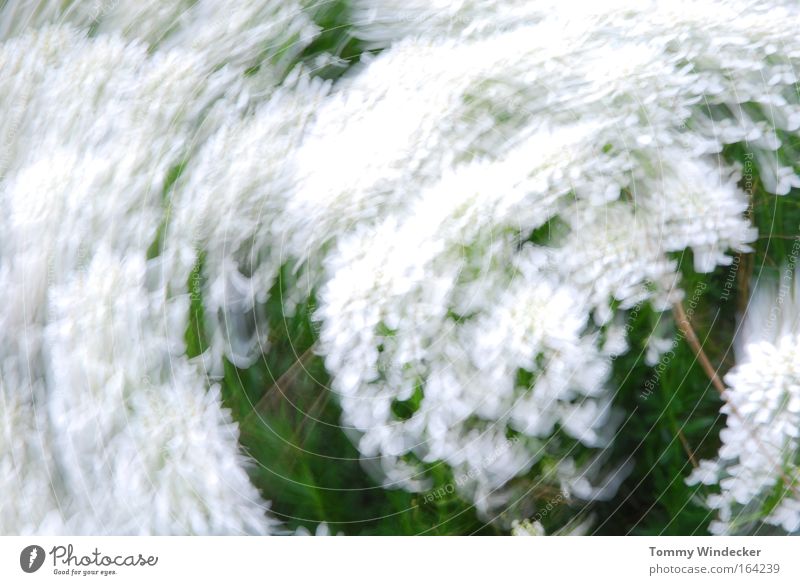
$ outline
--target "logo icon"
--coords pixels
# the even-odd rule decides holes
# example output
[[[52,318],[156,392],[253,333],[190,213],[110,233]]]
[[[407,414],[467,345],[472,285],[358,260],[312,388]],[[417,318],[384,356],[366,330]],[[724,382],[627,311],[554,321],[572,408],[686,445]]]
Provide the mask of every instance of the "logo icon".
[[[27,573],[34,573],[42,566],[45,560],[45,552],[43,548],[37,545],[30,545],[23,549],[20,555],[20,565],[23,571]]]

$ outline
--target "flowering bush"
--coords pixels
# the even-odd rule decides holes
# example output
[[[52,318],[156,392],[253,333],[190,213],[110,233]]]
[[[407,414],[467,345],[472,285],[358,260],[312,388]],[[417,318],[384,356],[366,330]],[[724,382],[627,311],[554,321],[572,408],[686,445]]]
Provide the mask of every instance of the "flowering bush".
[[[690,481],[719,485],[721,493],[708,496],[708,505],[720,513],[710,528],[713,533],[744,533],[757,528],[760,522],[776,526],[791,534],[800,531],[800,500],[798,493],[798,439],[800,424],[800,386],[797,373],[800,342],[797,331],[800,324],[800,283],[792,268],[786,267],[778,286],[773,282],[763,282],[756,290],[750,304],[737,349],[737,364],[725,378],[728,388],[724,395],[725,403],[721,410],[727,417],[727,427],[720,432],[721,445],[718,459],[702,461],[690,476]]]
[[[719,273],[745,259],[795,263],[758,242],[800,183],[795,167],[800,111],[795,68],[800,60],[795,3],[716,0],[685,2],[406,2],[355,0],[327,9],[303,2],[200,0],[196,2],[9,2],[0,7],[0,52],[3,156],[0,160],[0,325],[13,336],[0,349],[2,375],[0,483],[20,506],[0,512],[2,532],[257,533],[285,530],[261,499],[277,499],[291,526],[298,517],[238,445],[274,476],[282,458],[268,443],[290,419],[268,411],[255,432],[250,417],[268,397],[258,371],[293,346],[289,322],[313,329],[305,349],[321,357],[330,383],[317,379],[311,391],[335,399],[340,429],[356,447],[361,464],[381,488],[456,497],[482,523],[519,532],[589,531],[586,511],[644,477],[635,450],[662,430],[685,447],[685,462],[668,480],[683,482],[696,458],[683,429],[657,418],[635,433],[636,397],[644,388],[669,388],[666,376],[654,383],[642,369],[659,364],[677,324],[662,315],[674,307],[692,358],[718,383],[726,352],[713,365],[681,311],[685,290],[711,290],[721,308],[731,287],[716,295]],[[744,332],[726,329],[736,310],[725,304],[725,320],[708,334],[719,345],[739,340],[738,364],[724,377],[720,458],[699,463],[690,479],[721,488],[703,501],[719,514],[711,532],[747,530],[760,521],[795,533],[800,525],[796,480],[797,427],[795,299],[779,311],[769,336],[756,332],[776,295],[756,292]],[[327,462],[332,473],[352,457],[340,453]],[[742,271],[736,293],[745,300],[749,277]],[[697,430],[718,429],[717,418]],[[337,521],[323,515],[303,522]]]

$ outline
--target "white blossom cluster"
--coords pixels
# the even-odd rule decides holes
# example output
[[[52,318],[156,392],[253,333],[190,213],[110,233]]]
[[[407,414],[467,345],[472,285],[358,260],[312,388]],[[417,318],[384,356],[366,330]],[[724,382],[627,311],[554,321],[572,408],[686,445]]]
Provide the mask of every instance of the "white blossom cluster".
[[[317,33],[304,2],[199,0],[195,2],[8,2],[0,7],[0,105],[12,114],[0,119],[0,299],[0,328],[18,334],[1,347],[3,446],[0,477],[30,508],[0,514],[1,530],[144,532],[267,532],[273,527],[246,476],[233,425],[220,407],[217,386],[204,375],[218,373],[223,356],[242,368],[267,351],[263,305],[281,267],[289,266],[296,282],[285,307],[314,294],[318,300],[319,344],[350,433],[369,467],[390,487],[426,489],[425,466],[444,463],[460,478],[459,489],[485,514],[531,495],[540,482],[556,483],[569,499],[611,498],[628,469],[606,455],[620,420],[609,379],[614,357],[627,351],[620,313],[646,300],[660,311],[682,297],[672,253],[692,250],[697,271],[709,272],[754,241],[740,169],[719,155],[727,144],[746,143],[767,189],[781,195],[800,185],[786,138],[800,129],[795,69],[800,63],[795,2],[742,0],[559,2],[352,1],[354,33],[372,50],[337,83],[322,82],[291,62]],[[182,339],[188,317],[188,280],[199,265],[210,347],[198,363],[186,357]],[[179,163],[181,174],[165,194],[167,174]],[[144,501],[156,502],[143,518],[133,512]],[[111,509],[122,498],[130,507]]]
[[[223,130],[185,175],[190,200],[179,229],[198,230],[210,250],[226,250],[228,269],[212,270],[208,295],[214,309],[225,306],[218,347],[241,365],[265,349],[255,311],[280,264],[295,263],[307,271],[298,283],[300,294],[319,289],[320,348],[363,456],[391,485],[421,490],[427,485],[416,462],[447,462],[458,476],[471,478],[464,489],[484,511],[501,500],[496,491],[552,452],[559,453],[558,479],[581,497],[609,497],[622,471],[598,476],[597,458],[580,465],[563,456],[555,428],[588,447],[606,447],[614,433],[613,394],[606,384],[612,358],[626,349],[613,317],[612,300],[625,310],[648,298],[661,310],[680,297],[670,253],[692,248],[700,272],[731,262],[726,251],[746,251],[755,234],[744,216],[748,200],[737,184],[740,170],[717,157],[724,144],[745,141],[764,158],[780,146],[775,130],[796,131],[796,100],[789,99],[796,48],[783,6],[765,10],[754,3],[706,2],[664,7],[616,2],[595,8],[518,3],[514,19],[498,24],[499,3],[452,3],[454,15],[424,3],[357,3],[354,20],[359,35],[383,50],[330,89],[309,83],[301,95],[292,89],[233,130]],[[267,156],[255,166],[243,155],[258,141],[287,153],[275,167]],[[564,232],[546,243],[524,243],[530,233],[552,223],[564,224]],[[771,184],[783,194],[795,175],[779,167]],[[757,51],[774,45],[777,58],[766,62]],[[220,193],[230,203],[223,214],[215,213]],[[394,407],[404,403],[415,412],[399,418]],[[269,110],[282,112],[284,123],[272,119]],[[746,25],[730,17],[747,12]]]
[[[162,0],[7,0],[0,8],[0,38],[6,38],[25,30],[47,24],[70,24],[89,30],[92,35],[116,34],[145,43],[152,49],[168,50],[176,48],[192,50],[209,71],[224,65],[236,67],[255,67],[265,60],[269,61],[262,71],[274,82],[279,74],[319,31],[298,0],[250,0],[236,3],[235,7],[224,0],[175,0],[166,2]]]
[[[0,346],[2,445],[0,452],[0,480],[7,503],[0,511],[0,533],[265,533],[274,526],[258,493],[249,481],[238,445],[238,430],[221,407],[218,386],[210,385],[203,371],[186,358],[183,337],[188,317],[188,295],[166,285],[160,259],[148,260],[148,252],[164,219],[163,192],[168,169],[190,151],[205,111],[229,89],[228,76],[210,76],[202,54],[176,49],[149,56],[146,46],[111,35],[90,39],[72,28],[48,27],[10,39],[0,46],[0,108],[9,115],[2,118],[3,153],[0,170],[0,325],[6,333]]]
[[[585,518],[579,516],[551,535],[556,536],[584,536],[590,533],[594,519],[590,516]],[[538,520],[513,521],[511,533],[512,536],[546,536],[548,535],[542,523]]]
[[[726,402],[720,411],[727,416],[726,426],[720,433],[721,445],[717,460],[702,460],[689,479],[690,483],[719,486],[719,492],[709,496],[705,503],[719,515],[709,528],[715,534],[739,534],[748,532],[762,523],[775,526],[789,533],[800,533],[800,277],[785,268],[779,284],[762,280],[750,300],[743,328],[737,340],[737,365],[725,378],[727,388],[723,397]]]
[[[612,496],[625,468],[602,467],[602,451],[587,460],[584,449],[608,447],[617,426],[608,378],[612,357],[624,351],[611,306],[627,309],[648,298],[661,310],[680,297],[670,253],[692,248],[699,272],[730,262],[727,251],[747,251],[756,234],[744,216],[749,200],[737,185],[739,170],[718,157],[723,145],[744,140],[763,155],[779,147],[768,111],[779,107],[776,125],[785,132],[798,130],[791,68],[800,46],[792,37],[788,7],[739,2],[710,2],[669,4],[613,3],[581,10],[560,3],[507,27],[490,26],[498,8],[494,3],[458,3],[459,18],[441,20],[426,4],[364,3],[364,38],[388,48],[339,88],[340,124],[331,126],[323,109],[297,157],[304,162],[308,147],[317,161],[325,143],[335,143],[324,165],[339,170],[301,181],[293,204],[311,228],[292,231],[305,243],[346,230],[326,257],[320,296],[321,344],[349,425],[359,431],[361,453],[381,467],[388,484],[424,489],[419,462],[447,462],[459,477],[470,477],[463,490],[483,512],[512,497],[501,489],[540,461],[557,460],[558,480],[573,497],[589,499]],[[556,234],[545,242],[524,240],[544,227]],[[725,133],[715,128],[722,109],[738,112],[724,119]],[[414,413],[397,416],[397,403],[413,404]],[[789,185],[776,180],[770,186],[782,194]],[[764,61],[761,48],[775,52],[775,60]],[[731,16],[747,12],[746,25]],[[398,27],[386,16],[396,9]],[[570,439],[583,447],[564,449]],[[744,115],[742,101],[754,110]],[[415,5],[421,15],[408,17]]]

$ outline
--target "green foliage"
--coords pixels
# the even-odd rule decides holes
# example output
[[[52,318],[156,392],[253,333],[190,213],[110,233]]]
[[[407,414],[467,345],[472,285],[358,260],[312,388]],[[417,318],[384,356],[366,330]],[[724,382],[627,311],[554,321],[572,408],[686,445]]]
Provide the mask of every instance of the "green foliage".
[[[341,423],[341,412],[334,393],[328,389],[328,378],[321,359],[313,352],[317,335],[311,318],[314,308],[314,298],[288,312],[284,297],[291,274],[285,267],[271,292],[266,308],[270,327],[267,351],[254,366],[241,370],[226,361],[222,383],[223,402],[240,426],[242,447],[255,462],[250,471],[253,482],[271,502],[272,511],[290,531],[303,526],[313,532],[321,521],[327,522],[333,532],[349,534],[438,534],[495,533],[495,529],[479,521],[472,507],[461,499],[449,488],[454,482],[443,464],[427,465],[427,474],[434,479],[431,491],[416,495],[399,489],[385,489],[371,478],[360,461],[359,454]],[[187,344],[196,349],[204,347],[202,304],[194,302],[193,288],[192,322],[187,331]],[[419,407],[423,391],[419,387],[410,400],[395,407],[406,412]]]
[[[361,42],[352,33],[352,21],[349,3],[344,0],[332,0],[315,3],[309,11],[314,21],[320,29],[320,33],[314,40],[303,52],[300,57],[300,61],[311,65],[313,74],[324,79],[338,79],[353,65],[359,60],[360,56],[366,52]],[[333,56],[336,62],[331,62],[329,56]]]
[[[342,425],[340,410],[321,358],[315,353],[314,297],[289,310],[284,296],[294,276],[284,267],[263,308],[269,319],[269,337],[265,353],[254,366],[242,370],[226,362],[221,383],[224,403],[240,426],[242,446],[255,462],[250,471],[254,483],[271,502],[272,511],[290,531],[302,526],[314,531],[319,522],[327,522],[333,531],[349,534],[496,534],[504,522],[483,522],[454,489],[458,481],[444,463],[421,464],[432,485],[425,493],[412,494],[401,489],[384,489],[366,470],[379,462],[363,462],[351,439],[358,436]],[[612,382],[617,390],[615,403],[626,415],[609,452],[609,461],[631,461],[632,471],[613,500],[593,505],[595,533],[657,535],[705,534],[712,514],[701,504],[709,488],[686,485],[685,479],[699,459],[715,457],[719,444],[718,435],[726,420],[719,414],[721,398],[698,361],[698,357],[670,316],[643,304],[624,313],[631,351],[614,360]],[[694,272],[691,251],[674,255],[686,296],[683,303],[705,354],[721,378],[734,365],[733,340],[752,285],[763,275],[777,270],[797,253],[800,230],[800,199],[792,196],[777,197],[764,191],[751,155],[742,144],[727,147],[722,155],[744,166],[742,186],[751,197],[750,217],[760,232],[752,254],[736,255],[731,265],[705,275]],[[338,0],[323,4],[313,15],[324,32],[298,58],[309,65],[322,54],[335,54],[343,60],[337,64],[328,63],[314,73],[333,80],[345,72],[363,50],[350,31],[346,3]],[[577,510],[554,486],[554,461],[545,455],[517,485],[534,478],[539,513],[536,517],[550,534],[569,521]],[[207,346],[202,299],[203,255],[190,275],[191,310],[186,335],[188,354],[197,357]],[[645,363],[648,339],[656,331],[673,336],[673,346],[654,367]],[[567,228],[553,219],[518,242],[546,245],[558,240]],[[420,408],[425,389],[420,381],[409,400],[393,402],[391,411],[401,420],[409,419]],[[761,517],[781,498],[783,486],[778,486],[753,514]],[[531,387],[536,375],[520,369],[517,381],[520,387]],[[573,440],[558,431],[550,441],[562,451]],[[183,170],[180,164],[169,174],[165,194]],[[157,255],[164,232],[160,228],[152,253]],[[379,334],[389,336],[394,332],[382,325]],[[509,429],[509,440],[521,437]],[[458,321],[469,316],[450,315]],[[800,145],[788,145],[800,153]]]
[[[692,469],[692,459],[713,458],[719,446],[718,435],[725,421],[719,413],[721,399],[698,362],[694,352],[676,328],[672,328],[676,343],[671,353],[652,369],[643,362],[646,339],[662,316],[645,309],[637,312],[631,322],[631,352],[615,361],[614,377],[619,387],[618,403],[629,415],[616,438],[614,448],[617,455],[630,454],[635,463],[634,470],[614,500],[597,508],[598,516],[602,517],[597,531],[609,534],[705,534],[712,514],[699,504],[709,488],[686,485],[684,479]],[[685,307],[705,353],[721,378],[735,364],[733,342],[739,321],[752,289],[763,276],[773,274],[797,252],[800,233],[800,203],[794,193],[781,197],[766,192],[761,184],[752,156],[744,145],[732,145],[723,152],[728,159],[738,161],[743,167],[742,188],[750,195],[751,205],[748,214],[759,233],[752,254],[736,256],[729,267],[720,267],[711,274],[697,274],[692,269],[693,259],[690,251],[675,255],[682,277],[681,286],[686,292]],[[765,506],[780,497],[779,493],[765,502]]]
[[[259,363],[243,371],[226,362],[222,383],[224,401],[240,425],[242,446],[256,462],[251,471],[252,480],[272,502],[273,511],[290,531],[302,525],[313,532],[319,522],[326,521],[334,532],[353,534],[497,534],[502,522],[491,524],[479,520],[473,507],[458,496],[455,479],[445,464],[424,465],[433,485],[426,493],[412,494],[400,489],[384,489],[367,472],[342,422],[336,396],[330,391],[323,362],[313,350],[317,337],[313,320],[314,298],[288,312],[284,296],[293,275],[284,267],[265,308],[269,321],[269,345]],[[709,488],[686,485],[685,479],[698,459],[714,457],[719,446],[718,435],[725,421],[719,413],[721,400],[691,348],[668,313],[657,313],[645,304],[626,312],[630,351],[613,362],[613,382],[618,389],[616,403],[627,414],[611,448],[610,461],[630,460],[634,468],[614,499],[594,506],[594,531],[601,534],[706,534],[711,514],[701,503]],[[753,255],[739,255],[732,264],[707,275],[694,272],[691,251],[675,255],[686,294],[683,303],[705,353],[721,377],[735,362],[732,346],[739,315],[750,286],[753,266],[772,271],[791,255],[793,241],[785,236],[800,233],[800,207],[795,199],[765,193],[754,176],[752,218],[760,233]],[[550,534],[567,522],[576,511],[553,486],[556,482],[540,481],[536,492],[540,520]],[[190,355],[198,355],[205,346],[200,288],[202,283],[202,257],[190,279],[191,319],[186,338]],[[675,343],[656,366],[647,366],[644,359],[650,334],[666,326]],[[399,419],[408,419],[419,409],[424,392],[420,383],[410,399],[393,403],[392,410]],[[539,480],[552,476],[552,461],[545,456],[527,476]],[[561,228],[547,224],[531,236],[530,242],[547,243]],[[553,439],[562,449],[568,440],[560,431]],[[521,384],[532,381],[533,373],[519,372]],[[746,154],[732,149],[729,156]],[[764,502],[767,507],[780,493]]]
[[[691,470],[691,457],[712,456],[716,450],[716,438],[722,421],[718,415],[720,400],[686,342],[675,333],[673,348],[653,367],[647,366],[644,360],[648,335],[664,317],[644,306],[635,314],[631,313],[631,351],[615,360],[613,378],[618,384],[618,403],[627,415],[615,438],[612,460],[630,459],[635,467],[613,500],[598,506],[598,532],[606,534],[705,534],[710,518],[708,512],[697,503],[696,488],[685,484],[684,480]]]

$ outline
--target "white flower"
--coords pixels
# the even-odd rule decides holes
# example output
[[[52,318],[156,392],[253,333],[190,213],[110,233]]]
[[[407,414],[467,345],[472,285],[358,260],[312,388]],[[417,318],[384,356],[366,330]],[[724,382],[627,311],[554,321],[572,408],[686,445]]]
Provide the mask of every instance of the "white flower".
[[[0,452],[5,495],[20,503],[19,510],[0,513],[0,532],[89,533],[268,533],[274,524],[246,474],[235,427],[221,407],[219,392],[186,358],[182,339],[188,316],[186,289],[170,289],[160,275],[160,261],[145,261],[164,216],[162,193],[168,169],[186,155],[205,111],[223,92],[218,79],[208,74],[201,56],[185,51],[164,52],[150,58],[144,46],[109,35],[90,40],[72,29],[50,27],[6,41],[0,48],[0,61],[6,81],[0,88],[0,103],[24,106],[15,115],[0,185],[0,292],[4,300],[0,323],[15,341],[1,345],[3,445],[17,434],[23,440]]]
[[[218,534],[263,533],[273,529],[273,522],[265,516],[265,506],[245,473],[245,458],[238,452],[238,430],[220,406],[219,386],[207,387],[206,377],[180,353],[184,349],[171,338],[185,327],[187,306],[176,315],[164,314],[165,290],[149,272],[159,268],[128,250],[123,258],[100,248],[83,274],[77,274],[51,291],[52,304],[44,334],[45,376],[51,385],[47,405],[52,445],[60,470],[59,502],[68,533],[174,534]]]
[[[543,454],[538,441],[516,443],[507,456],[489,464],[472,454],[474,448],[490,453],[508,425],[528,439],[546,439],[556,424],[590,448],[605,445],[613,428],[603,351],[591,328],[614,323],[613,305],[628,310],[648,300],[660,311],[683,296],[670,253],[692,248],[698,272],[729,263],[728,251],[746,252],[755,235],[746,218],[747,196],[737,185],[737,168],[720,164],[716,156],[724,144],[746,140],[764,158],[780,146],[774,128],[796,131],[797,98],[789,98],[794,78],[784,64],[796,59],[796,44],[784,19],[795,9],[781,3],[772,13],[751,2],[651,3],[616,2],[599,5],[512,5],[513,25],[503,27],[496,3],[460,3],[446,7],[378,1],[358,3],[357,35],[387,49],[335,89],[299,150],[300,185],[286,213],[298,223],[291,236],[308,246],[304,258],[329,240],[339,240],[326,259],[320,294],[321,348],[341,399],[346,422],[363,432],[359,445],[366,457],[384,456],[384,467],[409,452],[426,461],[443,460],[478,477],[464,489],[480,500],[515,475],[524,475]],[[522,269],[530,252],[513,242],[545,227],[554,229],[532,272]],[[786,43],[773,49],[783,57],[767,64],[750,52],[775,36]],[[745,99],[782,110],[774,124],[739,105]],[[516,388],[516,370],[528,371],[536,382],[529,395]],[[753,72],[756,61],[778,88],[763,92]],[[417,409],[406,419],[393,413],[392,406],[415,398]],[[558,341],[557,359],[547,359],[549,344]],[[746,10],[749,17],[732,23],[731,15]]]
[[[721,410],[727,417],[727,425],[720,435],[722,442],[718,461],[702,462],[689,479],[691,483],[718,484],[721,493],[707,497],[708,506],[719,511],[719,519],[712,524],[711,530],[718,533],[742,533],[757,521],[775,525],[790,533],[800,532],[800,498],[798,494],[798,469],[797,458],[800,448],[800,321],[800,280],[785,268],[778,288],[771,282],[760,281],[750,301],[743,331],[738,339],[737,366],[724,378],[728,388],[724,394],[725,404]]]
[[[428,483],[418,464],[442,460],[464,479],[457,487],[487,514],[532,480],[554,482],[578,499],[611,498],[628,468],[605,458],[618,421],[609,380],[611,357],[622,353],[621,313],[647,302],[662,311],[683,295],[671,255],[690,248],[701,273],[730,262],[729,252],[746,252],[755,235],[746,218],[748,169],[720,162],[725,145],[744,143],[766,188],[780,195],[799,185],[791,140],[800,128],[795,69],[800,65],[796,2],[721,0],[573,2],[441,2],[357,0],[353,33],[382,52],[368,56],[333,86],[312,79],[293,63],[317,33],[306,2],[199,0],[195,2],[10,2],[0,7],[0,88],[2,156],[0,160],[0,329],[16,333],[0,350],[3,373],[3,438],[42,427],[44,448],[25,443],[0,461],[16,477],[15,498],[30,484],[27,525],[13,512],[0,517],[13,530],[89,530],[76,523],[92,500],[107,508],[103,484],[138,507],[148,494],[160,505],[139,522],[123,510],[109,516],[107,531],[265,532],[272,527],[244,474],[233,430],[205,373],[217,374],[223,356],[244,367],[265,350],[262,306],[281,266],[288,266],[295,280],[286,305],[318,293],[319,344],[351,434],[385,484],[422,490]],[[730,402],[765,429],[768,450],[792,446],[795,406],[790,383],[797,331],[751,343],[731,378]],[[770,458],[743,444],[733,415],[723,438],[719,528],[732,522],[731,505],[777,485]],[[187,281],[200,269],[211,346],[198,373],[181,343],[188,313]],[[123,470],[138,482],[128,493],[109,469],[88,468],[91,458],[107,446],[109,454],[142,451],[142,460]],[[42,490],[43,475],[19,464],[39,457],[46,473],[69,463],[74,473]],[[769,520],[794,530],[795,499],[782,498]],[[164,468],[141,441],[145,431],[173,455]],[[61,454],[49,448],[56,437],[73,445]],[[126,331],[147,343],[114,344]],[[120,405],[132,408],[127,427],[118,419]],[[170,469],[171,479],[144,480],[160,469]],[[705,465],[697,477],[709,483],[714,466]],[[169,170],[183,173],[165,194]],[[170,523],[163,510],[174,505],[177,517]],[[157,410],[175,425],[163,429]],[[49,26],[65,20],[80,30]],[[51,512],[64,499],[64,518]]]
[[[205,360],[210,371],[219,371],[223,352],[236,366],[245,367],[266,350],[266,324],[259,319],[258,308],[264,302],[282,264],[296,261],[299,253],[288,248],[291,225],[287,225],[286,210],[296,188],[295,151],[328,90],[327,84],[299,75],[294,81],[288,80],[253,111],[239,115],[235,108],[220,119],[219,128],[186,164],[183,175],[175,185],[170,202],[170,215],[165,238],[166,275],[173,287],[183,288],[203,255],[202,275],[207,281],[202,290],[212,356]]]
[[[546,532],[541,522],[537,521],[532,522],[528,520],[518,521],[515,520],[512,524],[512,536],[545,536]]]
[[[258,73],[269,76],[271,84],[279,80],[285,69],[319,32],[301,2],[293,0],[249,0],[233,3],[222,0],[177,0],[169,2],[157,0],[9,0],[0,7],[0,39],[7,38],[34,27],[65,22],[86,29],[91,28],[94,34],[121,34],[130,39],[135,39],[162,50],[178,48],[192,51],[201,57],[210,72],[226,64],[232,66],[239,75],[243,69],[267,63]]]
[[[552,533],[553,536],[583,536],[588,535],[596,519],[592,515],[583,517],[578,516],[563,527]],[[512,522],[512,536],[546,536],[547,532],[542,524],[539,520],[516,520]]]

